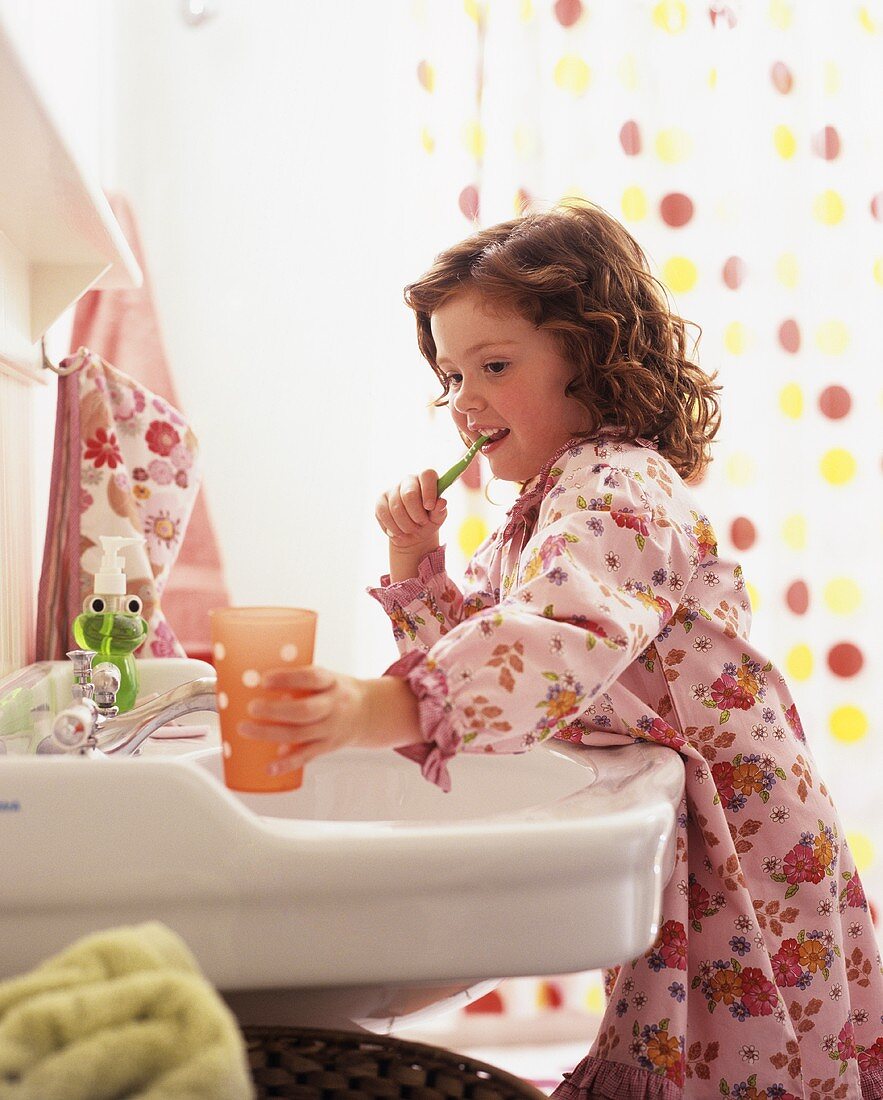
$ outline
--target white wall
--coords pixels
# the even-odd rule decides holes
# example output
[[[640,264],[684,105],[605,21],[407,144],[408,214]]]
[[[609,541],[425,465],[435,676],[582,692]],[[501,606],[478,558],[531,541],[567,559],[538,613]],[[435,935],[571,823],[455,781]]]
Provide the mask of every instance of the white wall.
[[[409,24],[405,2],[327,4],[220,0],[216,17],[196,29],[184,24],[177,5],[120,0],[114,6],[116,108],[113,185],[125,192],[136,210],[180,400],[202,444],[208,494],[235,603],[292,603],[320,610],[317,662],[361,675],[377,675],[395,655],[386,618],[363,591],[386,567],[385,544],[373,524],[373,501],[383,487],[416,466],[437,464],[453,451],[450,428],[436,440],[419,411],[432,394],[431,375],[418,361],[410,312],[401,304],[401,288],[432,260],[409,222],[408,162],[418,128],[402,113],[413,109],[414,58],[395,41]],[[417,430],[403,427],[416,412]]]

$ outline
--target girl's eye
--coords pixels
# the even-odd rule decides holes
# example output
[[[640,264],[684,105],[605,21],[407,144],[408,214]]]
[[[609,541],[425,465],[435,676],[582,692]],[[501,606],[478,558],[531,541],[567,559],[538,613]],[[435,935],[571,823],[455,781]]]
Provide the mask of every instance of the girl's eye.
[[[501,374],[509,364],[505,361],[495,361],[486,364],[486,369],[491,373],[495,375]]]
[[[462,376],[457,373],[452,373],[445,376],[445,384],[447,388],[459,385],[462,380]]]

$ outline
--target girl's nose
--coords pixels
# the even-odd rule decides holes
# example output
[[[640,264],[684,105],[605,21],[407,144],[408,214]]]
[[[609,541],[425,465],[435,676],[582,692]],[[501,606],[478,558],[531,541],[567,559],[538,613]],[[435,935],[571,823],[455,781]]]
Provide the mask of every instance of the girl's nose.
[[[483,408],[486,403],[481,394],[480,387],[473,382],[464,379],[454,396],[451,404],[454,410],[465,415],[470,411]]]

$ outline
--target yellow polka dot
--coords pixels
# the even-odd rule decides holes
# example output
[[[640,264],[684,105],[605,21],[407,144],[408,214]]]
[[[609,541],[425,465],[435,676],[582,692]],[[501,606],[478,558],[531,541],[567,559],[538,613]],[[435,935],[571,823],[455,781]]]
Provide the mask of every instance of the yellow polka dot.
[[[743,452],[733,452],[726,461],[726,478],[732,484],[738,486],[746,486],[754,481],[755,473],[755,465],[750,456]]]
[[[687,159],[692,154],[692,140],[689,134],[679,127],[674,127],[658,132],[655,145],[657,154],[664,163],[679,163]]]
[[[792,253],[785,253],[780,256],[776,263],[776,277],[781,284],[789,288],[794,288],[797,284],[799,280],[799,268],[796,256]]]
[[[853,856],[859,875],[863,874],[872,864],[875,858],[875,846],[866,833],[847,831],[845,837],[847,845]]]
[[[458,541],[461,551],[467,558],[471,556],[488,535],[487,525],[481,517],[472,515],[466,518],[461,525],[458,534]]]
[[[793,15],[792,10],[792,6],[784,0],[771,0],[769,11],[769,16],[770,20],[775,27],[784,30],[789,28],[792,22]]]
[[[756,612],[760,608],[762,603],[759,592],[751,582],[746,580],[745,583],[745,589],[748,596],[752,611]]]
[[[786,656],[786,669],[792,678],[802,681],[809,679],[813,669],[813,657],[812,652],[806,644],[798,644],[793,647]]]
[[[435,140],[428,128],[423,127],[420,134],[421,145],[425,152],[432,153],[435,148]]]
[[[582,95],[590,83],[591,75],[590,68],[582,58],[576,55],[567,55],[559,59],[554,70],[554,80],[556,85],[566,91],[576,96]]]
[[[823,455],[820,464],[820,470],[823,478],[832,485],[842,485],[848,483],[855,475],[857,467],[856,461],[852,453],[842,448],[832,448]]]
[[[516,129],[514,133],[514,145],[516,153],[519,157],[528,158],[534,156],[538,149],[538,139],[536,130],[533,126],[525,124],[521,124]]]
[[[874,279],[878,284],[883,285],[883,258],[878,258],[874,264],[873,271]]]
[[[817,196],[813,204],[813,216],[819,221],[826,225],[834,225],[842,221],[845,211],[845,207],[842,199],[838,192],[829,189]]]
[[[621,204],[623,215],[628,221],[642,221],[647,215],[647,200],[644,192],[639,186],[630,186],[623,192]]]
[[[586,991],[585,1002],[585,1006],[589,1012],[596,1014],[603,1014],[605,1007],[605,1003],[602,986],[598,985],[593,985]]]
[[[435,88],[436,74],[434,66],[430,63],[426,61],[421,61],[418,67],[418,77],[421,84],[426,91],[430,93],[434,92]]]
[[[708,76],[708,86],[712,91],[716,88],[718,80],[718,71],[716,67],[712,67],[709,71]]]
[[[868,732],[868,721],[864,711],[853,705],[844,705],[835,709],[829,716],[829,729],[834,738],[840,741],[849,743],[861,740]]]
[[[485,135],[484,130],[480,122],[474,120],[466,125],[463,132],[463,141],[466,148],[472,157],[478,160],[483,157],[485,148]]]
[[[726,326],[724,333],[724,346],[731,354],[738,355],[744,353],[748,346],[750,336],[749,331],[742,322],[736,321]]]
[[[578,187],[569,187],[562,195],[559,201],[561,203],[565,203],[569,201],[576,200],[582,202],[590,201],[588,196]]]
[[[792,419],[799,419],[803,413],[804,403],[803,394],[800,386],[795,383],[788,383],[781,391],[779,397],[779,405],[783,415]]]
[[[681,33],[687,26],[687,5],[681,0],[662,0],[653,8],[653,22],[660,29],[672,34]]]
[[[521,21],[526,23],[531,21],[534,16],[534,9],[532,0],[521,0],[519,12]]]
[[[869,10],[867,5],[861,5],[858,12],[858,16],[859,24],[866,33],[873,34],[877,34],[878,26],[873,14]]]
[[[783,124],[776,127],[773,134],[773,141],[775,149],[779,156],[786,160],[792,158],[796,152],[797,146],[796,138],[790,128]]]
[[[639,80],[637,60],[633,54],[627,54],[621,61],[617,70],[619,78],[626,89],[633,90],[637,88]]]
[[[850,340],[849,331],[844,322],[837,320],[831,320],[820,325],[817,329],[815,335],[815,342],[818,349],[828,355],[840,355],[847,349]]]
[[[485,0],[464,0],[464,10],[467,16],[477,22],[481,21],[485,18],[486,10]]]
[[[862,602],[862,595],[861,590],[856,582],[850,578],[840,577],[831,580],[825,587],[823,595],[825,603],[831,612],[838,614],[850,614],[857,610]]]
[[[807,527],[805,515],[795,514],[786,518],[782,525],[782,539],[791,549],[800,550],[805,548],[807,540]]]
[[[829,61],[825,63],[823,70],[823,85],[825,93],[829,95],[835,94],[840,90],[841,80],[839,68],[834,62]]]
[[[412,18],[419,24],[425,24],[426,18],[426,0],[412,0],[411,5]]]
[[[694,287],[698,278],[698,272],[694,263],[686,257],[676,256],[666,261],[662,270],[662,279],[673,293],[686,293]]]

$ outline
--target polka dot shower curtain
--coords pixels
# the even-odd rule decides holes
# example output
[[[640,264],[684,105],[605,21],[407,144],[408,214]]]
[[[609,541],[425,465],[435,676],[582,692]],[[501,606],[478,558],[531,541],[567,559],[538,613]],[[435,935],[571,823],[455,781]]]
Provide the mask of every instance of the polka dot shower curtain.
[[[750,581],[755,637],[789,675],[816,758],[839,807],[870,898],[883,905],[883,800],[880,796],[883,735],[879,625],[883,619],[879,542],[883,525],[881,466],[883,256],[883,4],[821,0],[706,3],[665,0],[424,0],[413,4],[415,128],[421,209],[436,249],[481,227],[572,194],[590,199],[620,218],[646,249],[678,312],[702,326],[699,358],[724,384],[724,422],[712,467],[699,490],[723,546],[739,556]],[[459,489],[459,547],[464,557],[499,517],[474,482]],[[600,989],[590,986],[590,1007],[600,1007]]]

